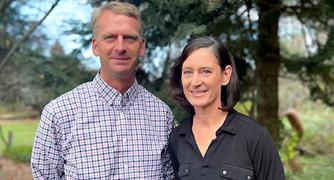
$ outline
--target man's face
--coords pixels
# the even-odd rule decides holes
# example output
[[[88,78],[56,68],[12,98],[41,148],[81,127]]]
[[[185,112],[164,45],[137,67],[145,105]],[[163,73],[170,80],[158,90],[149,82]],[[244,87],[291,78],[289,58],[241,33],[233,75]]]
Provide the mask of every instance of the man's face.
[[[102,77],[105,77],[110,79],[117,78],[123,79],[125,78],[134,77],[137,60],[139,56],[143,56],[145,52],[145,41],[140,35],[140,25],[138,21],[134,18],[124,15],[115,13],[111,11],[103,11],[97,22],[97,29],[95,37],[93,37],[92,44],[93,52],[95,56],[100,56],[101,65],[101,69],[100,73]]]

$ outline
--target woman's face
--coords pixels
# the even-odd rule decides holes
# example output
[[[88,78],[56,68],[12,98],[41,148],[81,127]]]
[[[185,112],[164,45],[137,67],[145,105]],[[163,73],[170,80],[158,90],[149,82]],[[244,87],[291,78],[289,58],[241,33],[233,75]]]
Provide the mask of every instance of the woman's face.
[[[181,80],[184,93],[186,98],[189,102],[195,109],[202,108],[215,108],[222,107],[221,100],[221,86],[228,84],[231,76],[232,70],[231,66],[227,65],[223,72],[216,57],[213,52],[210,48],[200,48],[191,53],[188,57],[184,62],[182,66]]]

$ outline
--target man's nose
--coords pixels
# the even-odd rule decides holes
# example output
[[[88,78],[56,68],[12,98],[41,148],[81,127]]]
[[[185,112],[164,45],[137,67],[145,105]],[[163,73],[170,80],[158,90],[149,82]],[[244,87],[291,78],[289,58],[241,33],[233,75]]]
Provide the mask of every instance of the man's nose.
[[[119,36],[117,39],[116,45],[115,46],[115,50],[119,53],[125,52],[126,51],[125,44],[124,40],[122,36]]]

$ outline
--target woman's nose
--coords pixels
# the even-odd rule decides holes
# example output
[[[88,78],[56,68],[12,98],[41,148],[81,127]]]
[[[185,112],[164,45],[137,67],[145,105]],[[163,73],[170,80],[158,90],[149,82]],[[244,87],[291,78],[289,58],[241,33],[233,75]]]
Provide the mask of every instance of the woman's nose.
[[[194,86],[197,86],[201,84],[201,79],[199,75],[200,74],[197,74],[195,73],[192,78],[191,80],[191,84]]]

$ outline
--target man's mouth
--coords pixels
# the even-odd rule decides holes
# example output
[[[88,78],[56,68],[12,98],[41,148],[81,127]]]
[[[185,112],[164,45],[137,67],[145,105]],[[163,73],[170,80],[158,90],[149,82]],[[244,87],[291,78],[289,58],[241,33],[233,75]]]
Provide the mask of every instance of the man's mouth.
[[[109,59],[120,60],[129,60],[131,58],[129,57],[112,57]]]

